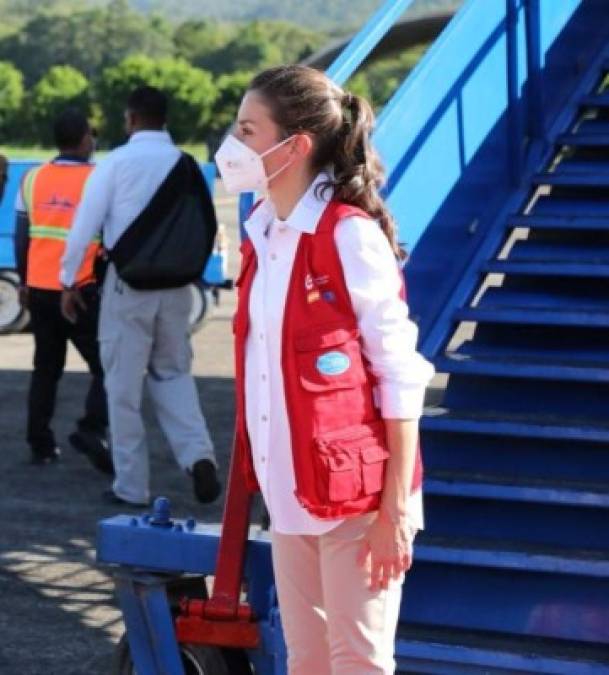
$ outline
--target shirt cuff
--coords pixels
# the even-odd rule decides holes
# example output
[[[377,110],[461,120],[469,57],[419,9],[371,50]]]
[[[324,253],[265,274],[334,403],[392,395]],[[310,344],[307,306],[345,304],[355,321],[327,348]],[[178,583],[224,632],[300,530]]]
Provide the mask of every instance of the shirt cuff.
[[[75,282],[75,275],[68,273],[68,271],[62,269],[60,273],[60,281],[61,285],[65,288],[69,288],[73,286]]]
[[[380,404],[381,414],[383,418],[396,419],[419,419],[423,413],[424,401],[426,386],[417,384],[409,385],[394,383],[377,384],[377,396]]]

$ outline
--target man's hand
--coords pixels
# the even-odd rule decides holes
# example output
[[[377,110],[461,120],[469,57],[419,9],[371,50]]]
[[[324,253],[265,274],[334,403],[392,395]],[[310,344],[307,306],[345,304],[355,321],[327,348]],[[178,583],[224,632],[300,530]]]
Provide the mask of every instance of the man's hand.
[[[365,535],[357,556],[358,565],[368,570],[370,590],[375,591],[388,588],[390,579],[399,579],[402,573],[410,569],[412,562],[412,543],[407,525],[403,523],[393,523],[381,510],[369,527]]]
[[[77,322],[79,309],[84,310],[86,309],[86,304],[78,288],[64,288],[61,297],[61,311],[63,316],[70,322],[74,324]]]
[[[18,297],[20,305],[24,309],[28,309],[29,305],[29,290],[27,286],[19,286],[18,293]]]

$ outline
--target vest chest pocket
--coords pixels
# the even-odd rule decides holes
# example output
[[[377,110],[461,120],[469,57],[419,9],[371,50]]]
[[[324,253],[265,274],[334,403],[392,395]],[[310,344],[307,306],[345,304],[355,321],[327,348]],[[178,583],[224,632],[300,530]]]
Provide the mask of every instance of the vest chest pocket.
[[[298,334],[295,339],[296,358],[300,383],[305,390],[312,392],[323,392],[332,390],[353,388],[365,382],[366,376],[362,360],[359,339],[359,330],[355,328],[336,328],[323,330],[323,326],[315,331]]]
[[[319,461],[318,485],[323,493],[327,491],[327,497],[330,502],[343,502],[377,494],[382,492],[386,462],[389,455],[384,442],[384,426],[382,420],[368,424],[359,425],[322,435],[316,439]]]

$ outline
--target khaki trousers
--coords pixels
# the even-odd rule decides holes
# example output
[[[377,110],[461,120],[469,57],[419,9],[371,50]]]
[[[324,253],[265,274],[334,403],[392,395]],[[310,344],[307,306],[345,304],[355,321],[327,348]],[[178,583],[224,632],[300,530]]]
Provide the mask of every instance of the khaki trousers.
[[[395,672],[394,641],[399,613],[403,578],[391,581],[388,590],[369,591],[367,571],[357,565],[356,558],[363,535],[375,514],[369,514],[347,520],[332,531],[321,536],[299,535],[288,535],[272,532],[273,565],[283,628],[288,651],[288,675],[389,675]],[[411,530],[413,539],[417,530]]]

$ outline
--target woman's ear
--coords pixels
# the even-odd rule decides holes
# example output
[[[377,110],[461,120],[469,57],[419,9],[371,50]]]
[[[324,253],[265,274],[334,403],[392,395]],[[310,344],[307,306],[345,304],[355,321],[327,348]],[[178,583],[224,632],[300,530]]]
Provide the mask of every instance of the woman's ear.
[[[292,147],[295,153],[303,157],[308,157],[312,153],[313,149],[313,138],[308,134],[302,133],[296,135]]]

